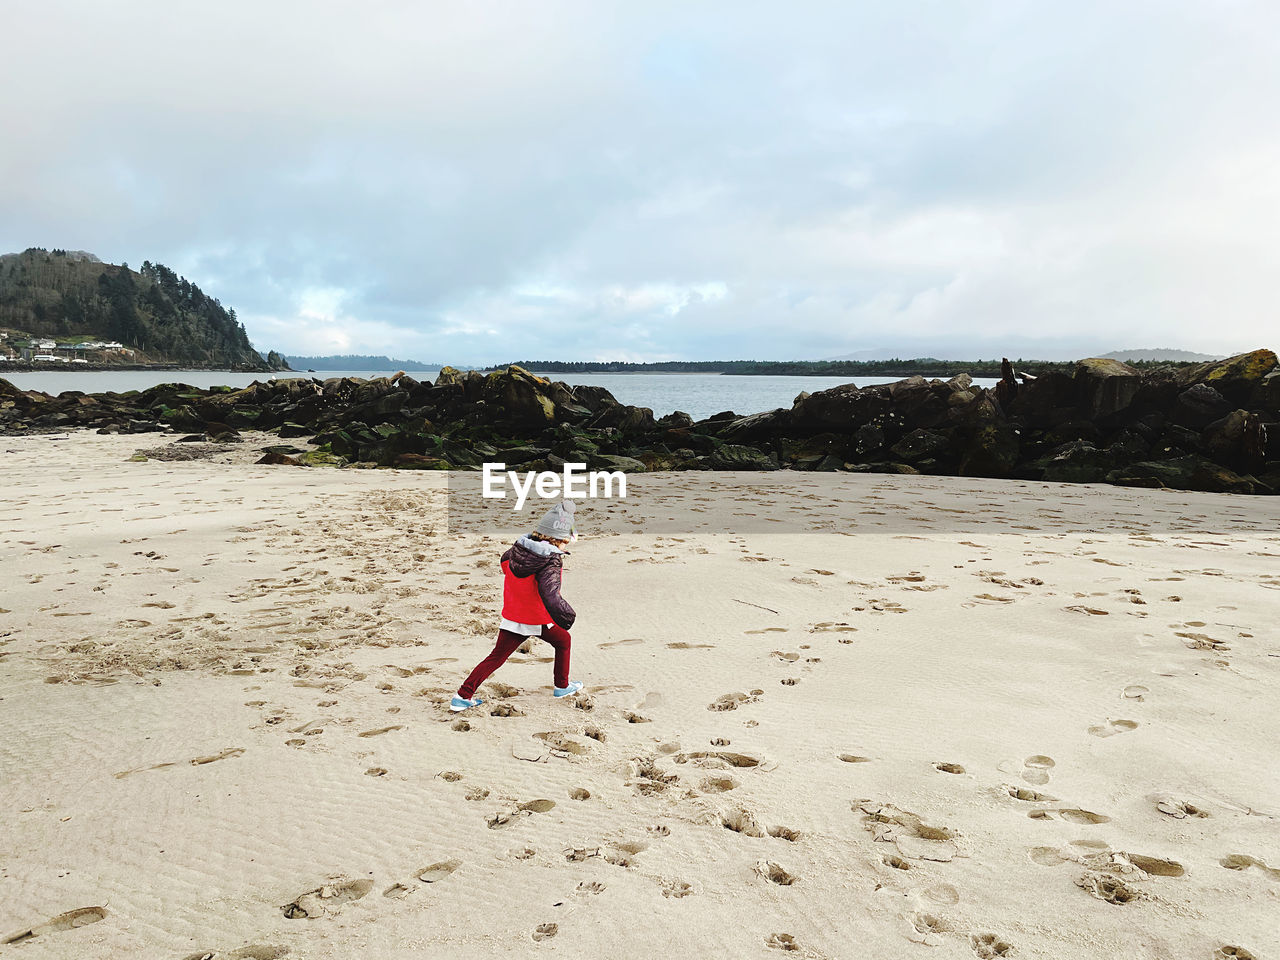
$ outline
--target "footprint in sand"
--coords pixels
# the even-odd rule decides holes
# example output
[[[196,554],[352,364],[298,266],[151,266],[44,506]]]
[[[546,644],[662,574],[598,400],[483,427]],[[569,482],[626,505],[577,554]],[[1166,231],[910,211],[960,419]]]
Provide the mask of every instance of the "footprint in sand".
[[[1020,787],[1009,786],[1005,788],[1009,796],[1017,800],[1028,802],[1056,802],[1058,798]]]
[[[1089,734],[1098,737],[1108,737],[1134,730],[1139,726],[1138,722],[1124,719],[1114,720],[1108,719],[1105,723],[1092,725],[1088,729]]]
[[[744,808],[735,808],[724,813],[721,818],[722,825],[729,830],[750,837],[764,837],[764,832],[753,814]]]
[[[766,944],[769,948],[781,950],[785,952],[799,952],[801,947],[792,935],[784,933],[774,933],[764,938]]]
[[[1122,689],[1122,696],[1126,699],[1142,702],[1150,691],[1146,686],[1138,684],[1132,684]]]
[[[960,902],[961,897],[959,891],[954,885],[947,883],[938,883],[924,890],[924,895],[930,900],[941,905],[954,905]]]
[[[1012,945],[995,934],[991,933],[971,934],[970,943],[975,955],[983,960],[992,960],[1012,955],[1014,949]]]
[[[771,883],[782,886],[789,886],[795,884],[799,878],[791,873],[774,861],[762,860],[757,862],[754,870],[757,874]]]
[[[958,834],[947,828],[925,824],[919,815],[898,808],[893,805],[865,799],[854,804],[853,811],[862,814],[863,824],[876,841],[894,843],[899,854],[908,859],[950,863],[958,854]]]
[[[907,922],[906,938],[913,942],[932,946],[936,946],[944,942],[941,935],[955,931],[953,925],[943,918],[924,912],[918,912],[905,918]]]
[[[699,782],[699,790],[705,793],[720,793],[729,791],[734,789],[739,785],[737,781],[732,778],[726,777],[708,777]]]
[[[1077,808],[1063,808],[1047,810],[1032,810],[1028,815],[1031,819],[1042,820],[1050,820],[1059,819],[1067,822],[1085,825],[1094,825],[1110,822],[1111,818],[1108,816]]]
[[[965,768],[960,764],[945,762],[935,762],[933,765],[935,770],[945,773],[957,775],[965,773]]]
[[[1025,759],[1023,771],[1020,776],[1023,780],[1034,785],[1044,785],[1050,780],[1050,771],[1055,765],[1055,761],[1050,757],[1043,755],[1033,755]]]
[[[369,893],[373,886],[373,881],[368,879],[347,880],[335,880],[303,894],[290,903],[280,908],[287,919],[313,919],[330,913],[343,904],[361,899]]]
[[[555,923],[545,923],[538,926],[532,934],[532,938],[536,941],[544,941],[557,935],[559,926]]]
[[[721,712],[735,710],[742,704],[758,702],[759,696],[740,692],[734,692],[721,695],[706,708],[710,711]]]
[[[1255,955],[1243,947],[1232,945],[1222,945],[1215,950],[1212,960],[1256,960]]]
[[[1098,900],[1117,905],[1122,905],[1140,898],[1141,894],[1136,888],[1126,883],[1120,877],[1088,871],[1076,880],[1076,884]]]
[[[706,766],[723,768],[753,768],[772,769],[772,764],[766,768],[759,758],[743,754],[721,751],[697,751],[688,753],[677,754],[673,759],[678,764],[683,764],[691,762],[698,766]]]
[[[579,895],[584,896],[597,895],[603,892],[606,888],[604,884],[596,881],[582,881],[577,886],[575,892]]]
[[[47,934],[66,931],[98,922],[106,917],[106,909],[97,905],[73,910],[60,914],[45,922],[9,936],[0,941],[0,945],[15,944]]]
[[[838,759],[847,763],[860,763],[871,762],[871,758],[852,754],[838,754]]]
[[[461,865],[461,860],[451,859],[430,865],[416,872],[414,876],[419,880],[425,883],[433,883],[444,879],[450,875]]]
[[[290,954],[290,948],[282,946],[256,944],[242,947],[224,954],[211,952],[199,952],[188,955],[184,960],[279,960]]]
[[[545,731],[532,735],[536,738],[544,741],[550,746],[553,752],[557,752],[561,755],[581,755],[587,753],[588,746],[577,741],[559,731]]]
[[[686,897],[693,894],[694,890],[689,883],[681,881],[664,881],[661,886],[662,894],[665,898],[673,898],[677,899]]]
[[[1163,798],[1156,801],[1156,809],[1161,813],[1176,819],[1195,818],[1207,818],[1211,816],[1209,812],[1192,804],[1172,798]]]
[[[356,735],[362,738],[368,738],[399,730],[404,729],[404,725],[392,725],[361,732]]]
[[[202,757],[193,758],[189,761],[193,765],[203,765],[225,759],[237,757],[241,755],[245,752],[245,748],[228,748],[216,754]]]
[[[1252,868],[1256,868],[1273,880],[1280,880],[1280,869],[1269,867],[1264,861],[1246,854],[1229,854],[1218,861],[1222,866],[1230,870],[1243,871]]]

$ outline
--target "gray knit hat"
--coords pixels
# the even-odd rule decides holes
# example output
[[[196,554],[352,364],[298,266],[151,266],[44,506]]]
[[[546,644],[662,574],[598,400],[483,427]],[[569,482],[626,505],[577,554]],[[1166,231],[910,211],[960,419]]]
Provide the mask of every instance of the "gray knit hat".
[[[536,532],[552,539],[574,542],[577,538],[574,517],[575,505],[572,501],[564,500],[551,507],[540,520],[535,528]]]

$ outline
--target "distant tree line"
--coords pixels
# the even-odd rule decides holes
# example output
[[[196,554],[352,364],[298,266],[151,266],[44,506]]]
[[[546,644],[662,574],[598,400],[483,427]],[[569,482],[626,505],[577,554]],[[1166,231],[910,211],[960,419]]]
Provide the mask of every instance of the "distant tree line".
[[[416,371],[440,369],[441,364],[433,364],[410,360],[395,359],[384,356],[360,355],[288,356],[284,357],[295,370],[395,370]]]
[[[982,378],[1001,377],[1001,360],[942,360],[934,358],[894,359],[851,361],[766,361],[744,360],[718,361],[666,361],[646,363],[615,361],[592,362],[582,361],[518,361],[517,365],[533,371],[552,373],[715,373],[731,375],[778,375],[793,376],[872,377],[903,376],[950,377],[963,373]],[[1017,371],[1034,375],[1051,370],[1072,370],[1075,361],[1040,361],[1020,359],[1011,361]],[[1179,366],[1183,364],[1165,362],[1138,361],[1130,365],[1142,370],[1160,366]]]

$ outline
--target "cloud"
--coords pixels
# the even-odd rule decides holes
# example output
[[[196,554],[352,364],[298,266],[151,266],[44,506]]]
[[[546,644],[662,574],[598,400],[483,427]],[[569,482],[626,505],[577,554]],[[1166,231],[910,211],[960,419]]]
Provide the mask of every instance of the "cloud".
[[[294,353],[362,351],[464,363],[530,358],[823,357],[871,348],[932,354],[1079,353],[1142,345],[1230,351],[1263,344],[1271,329],[1271,286],[1278,269],[1280,135],[1269,121],[1280,87],[1279,8],[1265,2],[1049,5],[909,3],[887,7],[829,2],[788,5],[561,2],[463,5],[225,2],[196,12],[149,0],[120,5],[52,0],[7,12],[0,70],[6,88],[33,91],[0,103],[8,145],[0,154],[0,247],[82,247],[112,261],[164,261],[237,310],[256,343]]]

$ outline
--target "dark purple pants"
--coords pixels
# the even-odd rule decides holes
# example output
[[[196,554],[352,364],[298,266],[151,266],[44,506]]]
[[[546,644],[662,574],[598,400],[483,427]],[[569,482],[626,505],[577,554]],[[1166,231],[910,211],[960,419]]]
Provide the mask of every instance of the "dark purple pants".
[[[505,630],[500,630],[494,648],[487,657],[476,666],[458,690],[458,694],[465,699],[472,699],[477,688],[495,672],[528,637]],[[568,631],[553,624],[542,627],[541,638],[551,644],[555,651],[553,678],[555,687],[563,688],[569,685],[571,637]]]

